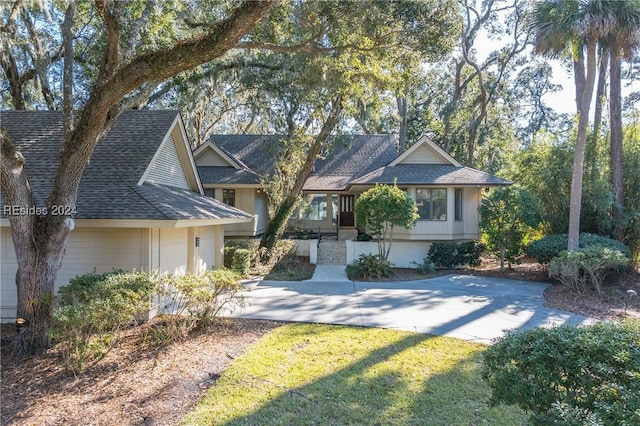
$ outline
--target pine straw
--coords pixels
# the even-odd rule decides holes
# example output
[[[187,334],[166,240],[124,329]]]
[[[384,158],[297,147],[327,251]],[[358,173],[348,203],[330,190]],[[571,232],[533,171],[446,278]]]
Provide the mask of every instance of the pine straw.
[[[106,357],[76,378],[64,372],[54,348],[42,355],[19,361],[11,358],[3,346],[2,371],[1,420],[3,425],[174,425],[197,403],[231,362],[264,334],[278,326],[275,322],[238,319],[221,319],[202,332],[160,348],[154,348],[140,343],[145,326],[129,330],[118,344]]]

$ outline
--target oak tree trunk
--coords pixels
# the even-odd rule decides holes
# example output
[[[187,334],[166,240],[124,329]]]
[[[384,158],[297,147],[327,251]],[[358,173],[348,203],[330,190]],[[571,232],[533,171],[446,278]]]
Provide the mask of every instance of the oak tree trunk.
[[[337,96],[333,103],[331,110],[320,131],[310,148],[304,163],[296,178],[294,183],[282,202],[278,207],[273,218],[270,218],[269,223],[260,242],[259,248],[261,252],[261,260],[264,262],[270,262],[274,248],[286,228],[287,223],[292,211],[306,181],[312,172],[314,164],[327,140],[337,121],[342,108],[341,101],[341,97]]]

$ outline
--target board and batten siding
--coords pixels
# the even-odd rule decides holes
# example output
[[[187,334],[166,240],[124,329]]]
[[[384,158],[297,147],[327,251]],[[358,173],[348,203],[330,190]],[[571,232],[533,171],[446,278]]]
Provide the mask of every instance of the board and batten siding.
[[[168,138],[162,145],[159,153],[151,165],[145,180],[151,183],[161,184],[186,189],[191,189],[176,147],[173,135],[169,134]]]
[[[56,293],[60,287],[68,284],[69,280],[75,276],[93,272],[102,273],[118,269],[130,270],[135,269],[146,269],[148,261],[147,249],[145,244],[148,239],[148,233],[147,229],[96,228],[78,228],[70,234],[62,266],[57,275],[55,286]],[[17,263],[10,228],[4,226],[1,231],[1,236],[0,303],[0,318],[3,322],[15,320],[15,310],[17,303],[17,293],[15,283],[15,277],[17,270]]]
[[[196,157],[195,161],[198,166],[210,166],[229,167],[233,166],[228,161],[219,154],[212,149],[213,148],[208,148],[203,151]]]
[[[401,161],[400,164],[451,164],[432,149],[424,145],[422,145],[416,149],[408,156]]]

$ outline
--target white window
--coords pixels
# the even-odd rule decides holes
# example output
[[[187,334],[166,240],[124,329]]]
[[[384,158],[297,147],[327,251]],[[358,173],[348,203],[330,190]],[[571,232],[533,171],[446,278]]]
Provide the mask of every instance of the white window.
[[[454,217],[455,221],[462,221],[463,219],[462,205],[463,203],[463,189],[461,188],[455,188],[454,193]]]
[[[416,192],[416,202],[420,219],[424,220],[443,221],[447,221],[447,190],[439,188],[418,188]]]
[[[308,194],[303,196],[300,208],[300,220],[325,220],[327,217],[327,194]]]

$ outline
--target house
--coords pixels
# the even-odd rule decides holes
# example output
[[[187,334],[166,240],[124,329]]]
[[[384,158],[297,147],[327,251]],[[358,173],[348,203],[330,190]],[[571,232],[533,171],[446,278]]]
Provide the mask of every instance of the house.
[[[353,240],[357,235],[354,208],[358,195],[377,184],[395,184],[406,191],[417,202],[420,218],[412,230],[396,229],[394,235],[395,254],[390,258],[399,266],[411,266],[410,262],[422,260],[431,241],[468,241],[479,239],[479,208],[482,190],[492,187],[510,185],[509,181],[462,165],[428,138],[424,136],[402,153],[398,152],[392,135],[357,135],[336,137],[329,145],[330,149],[317,161],[313,172],[305,184],[301,204],[289,222],[290,227],[338,235],[340,240]],[[194,155],[205,193],[254,215],[253,222],[230,225],[225,232],[229,237],[244,238],[259,235],[263,232],[267,221],[266,196],[263,191],[261,182],[273,169],[275,151],[279,136],[249,135],[213,135],[210,140],[196,149]],[[375,248],[360,244],[360,250],[352,242],[347,244],[346,262],[350,262],[365,251],[376,252]]]
[[[62,266],[57,276],[56,289],[68,283],[69,279],[88,272],[106,272],[116,269],[134,269],[157,270],[174,274],[196,273],[222,265],[224,226],[251,221],[252,216],[238,209],[212,199],[204,194],[180,115],[177,111],[140,111],[125,111],[98,144],[82,177],[76,206],[75,227],[69,238]],[[25,167],[34,191],[37,205],[44,206],[57,168],[57,159],[63,138],[62,113],[43,111],[6,111],[0,113],[1,124],[26,158]],[[1,270],[0,316],[2,320],[14,320],[17,301],[15,282],[17,267],[9,221],[6,214],[12,206],[5,206],[3,199],[0,208]]]

